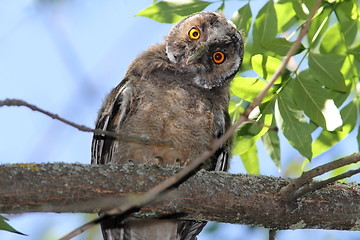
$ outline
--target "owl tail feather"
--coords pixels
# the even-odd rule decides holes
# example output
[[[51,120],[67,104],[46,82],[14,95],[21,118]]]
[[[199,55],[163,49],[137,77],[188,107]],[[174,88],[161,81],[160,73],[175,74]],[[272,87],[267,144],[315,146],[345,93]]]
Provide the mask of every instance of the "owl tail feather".
[[[171,220],[159,220],[155,219],[147,220],[142,220],[136,219],[124,222],[117,221],[113,218],[108,221],[104,221],[101,225],[104,240],[197,240],[196,236],[199,234],[206,224],[206,222],[183,221]]]

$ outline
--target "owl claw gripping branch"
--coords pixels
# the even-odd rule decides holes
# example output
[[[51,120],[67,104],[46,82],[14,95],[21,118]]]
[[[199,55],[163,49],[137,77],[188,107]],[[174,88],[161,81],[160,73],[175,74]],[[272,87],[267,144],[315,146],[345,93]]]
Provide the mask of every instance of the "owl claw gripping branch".
[[[152,163],[155,159],[160,159],[157,163],[162,164],[185,165],[200,155],[209,145],[214,138],[218,138],[226,131],[230,123],[227,111],[229,98],[229,83],[233,78],[241,65],[243,57],[243,41],[235,26],[220,14],[211,12],[205,12],[192,15],[175,24],[166,37],[164,42],[151,47],[132,62],[124,78],[118,86],[114,88],[106,98],[97,118],[96,128],[104,130],[123,133],[136,136],[147,136],[151,139],[159,139],[171,142],[171,145],[147,144],[136,142],[117,141],[112,137],[94,134],[92,145],[92,164],[125,164],[131,159],[136,163]],[[174,219],[142,219],[134,218],[124,221],[117,220],[116,217],[101,224],[104,240],[194,240],[205,225],[205,222],[181,221]],[[227,142],[209,159],[201,167],[206,170],[227,171],[230,154],[230,142]]]

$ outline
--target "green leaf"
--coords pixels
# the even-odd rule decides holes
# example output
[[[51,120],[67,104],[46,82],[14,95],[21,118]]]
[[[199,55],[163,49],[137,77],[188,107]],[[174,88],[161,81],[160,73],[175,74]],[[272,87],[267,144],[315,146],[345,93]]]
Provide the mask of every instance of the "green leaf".
[[[274,162],[278,169],[280,169],[281,165],[280,166],[281,159],[280,148],[280,144],[279,137],[277,131],[269,130],[262,136],[262,141],[264,145],[266,152],[268,153],[272,160]]]
[[[256,141],[257,140],[261,137],[267,132],[269,131],[269,126],[270,126],[274,125],[273,127],[275,127],[275,123],[273,120],[274,119],[274,115],[273,111],[275,104],[275,98],[273,98],[269,101],[261,104],[259,108],[260,109],[260,113],[256,121],[262,128],[260,132],[255,136]]]
[[[273,117],[274,100],[261,104],[260,107],[255,108],[250,114],[249,119],[251,119],[257,123],[249,122],[242,124],[236,132],[234,139],[234,145],[232,151],[233,155],[242,155],[247,154],[260,137],[264,135],[270,128],[266,127],[271,125]]]
[[[244,6],[234,13],[231,19],[234,23],[236,25],[237,29],[244,32],[246,37],[248,34],[250,27],[252,19],[252,15],[250,7],[250,3],[244,5]]]
[[[252,66],[254,71],[259,74],[259,76],[266,80],[270,80],[281,64],[282,63],[279,59],[269,56],[265,56],[261,54],[256,54],[258,55],[254,55],[251,59]],[[281,83],[281,76],[276,82],[275,84],[277,84]]]
[[[360,127],[358,127],[357,139],[358,145],[358,151],[360,151]]]
[[[314,47],[319,41],[328,27],[329,21],[329,16],[332,10],[328,8],[324,8],[322,12],[314,17],[310,25],[307,36],[309,42],[311,47]]]
[[[311,0],[300,0],[304,3],[306,10],[307,14],[309,14],[313,8],[316,2],[317,1]]]
[[[231,96],[229,104],[229,108],[228,109],[231,120],[231,123],[235,123],[238,119],[240,115],[240,114],[244,112],[244,105],[243,107],[244,100],[243,100],[236,96]]]
[[[220,13],[224,13],[225,4],[224,0],[221,5],[217,8],[216,12]]]
[[[273,1],[268,1],[261,9],[256,17],[254,24],[252,33],[253,41],[252,52],[253,54],[260,53],[264,52],[264,47],[263,43],[276,37],[277,31],[277,19]]]
[[[303,72],[301,72],[295,80],[293,94],[296,103],[305,113],[308,117],[318,125],[330,131],[334,130],[342,125],[342,121],[340,113],[333,100],[329,98],[328,94],[327,89],[323,88],[319,83],[314,80],[307,70]]]
[[[296,105],[292,97],[292,92],[291,81],[278,95],[275,107],[275,116],[277,124],[284,135],[292,146],[299,151],[298,152],[309,159],[312,157],[311,144],[312,140],[310,127],[307,123],[305,117],[303,113]]]
[[[139,12],[136,16],[142,16],[147,17],[156,21],[166,23],[174,23],[191,14],[202,11],[202,10],[212,3],[204,1],[196,0],[183,0],[179,1],[163,0],[164,1],[157,2]]]
[[[291,1],[287,1],[289,2],[279,2],[274,5],[276,11],[278,23],[278,32],[284,32],[286,31],[292,26],[296,23],[296,14],[293,8],[293,5]]]
[[[238,101],[236,98],[232,97],[231,96],[229,103],[228,111],[230,115],[234,113],[235,112],[237,107]]]
[[[252,137],[256,135],[261,131],[262,127],[253,123],[249,122],[245,122],[247,123],[242,124],[236,132],[236,135],[240,137],[246,136],[247,137]]]
[[[7,223],[8,219],[0,215],[0,230],[8,231],[14,233],[27,236],[27,235],[20,232],[15,229]]]
[[[264,42],[264,46],[266,46],[266,49],[273,52],[278,55],[283,56],[285,56],[290,49],[292,47],[293,43],[288,41],[284,38],[276,38]],[[305,48],[301,43],[298,49],[295,53],[294,55],[301,53]]]
[[[360,40],[358,40],[356,44],[350,49],[349,48],[349,53],[353,54],[356,60],[360,62]]]
[[[231,81],[231,86],[230,88],[232,95],[235,95],[249,102],[251,102],[267,84],[265,81],[256,78],[252,78],[236,76],[232,82]],[[273,97],[273,93],[269,92],[268,92],[263,100],[263,102],[265,102],[269,100]]]
[[[359,63],[354,59],[354,55],[348,55],[345,59],[342,65],[340,70],[344,77],[345,78],[346,90],[345,92],[341,92],[332,90],[329,90],[329,98],[334,100],[335,103],[339,108],[349,96],[354,88],[354,86],[358,80],[359,79],[359,75],[360,63]],[[335,66],[339,63],[334,63]]]
[[[240,137],[240,139],[237,135],[235,138],[235,142],[234,140],[232,150],[232,155],[236,156],[237,155],[241,155],[246,153],[255,143],[254,139],[250,136]]]
[[[310,53],[309,58],[309,65],[310,71],[316,80],[323,84],[327,87],[334,90],[343,92],[347,91],[344,78],[340,70],[342,64],[344,60],[344,56],[334,55],[325,55]]]
[[[357,61],[354,56],[355,61],[354,59],[353,64],[353,66],[356,71],[355,75],[356,74],[358,78],[356,79],[360,79],[360,61]],[[352,56],[354,55],[349,55]]]
[[[356,125],[357,118],[359,113],[358,112],[356,103],[352,102],[351,102],[341,110],[341,114],[343,121],[344,122],[341,130],[337,131],[329,132],[331,131],[323,130],[321,133],[317,138],[312,145],[313,153],[314,157],[324,152],[344,138],[353,130]]]
[[[253,144],[252,146],[247,152],[240,154],[241,159],[246,170],[248,174],[260,174],[259,163],[258,155],[257,150],[256,144]]]
[[[308,12],[305,13],[304,9],[306,10],[308,10],[303,7],[304,4],[297,0],[295,0],[291,1],[291,2],[293,6],[294,11],[296,12],[296,16],[301,19],[304,20],[306,20],[308,17]]]
[[[250,119],[256,122],[257,123],[251,122],[245,123],[238,129],[237,134],[238,136],[243,137],[243,136],[247,137],[251,137],[256,141],[264,134],[269,130],[267,126],[271,126],[270,125],[272,121],[273,114],[269,112],[269,105],[273,105],[275,104],[271,101],[265,103],[261,105],[261,108],[258,107],[253,110],[250,114],[249,119]]]
[[[244,49],[245,47],[244,52],[244,56],[243,61],[241,67],[241,71],[250,71],[252,70],[251,66],[251,62],[250,62],[252,55],[252,46],[249,44],[245,44]]]
[[[357,19],[356,12],[358,9],[358,7],[355,1],[341,1],[337,6],[335,9],[335,12],[339,22],[342,34],[343,35],[346,42],[347,46],[351,46],[355,39],[356,35],[358,31],[359,24],[359,20]]]
[[[350,55],[347,55],[342,65],[340,70],[345,79],[345,83],[349,93],[352,88],[353,84],[357,82],[359,79],[359,67],[356,62],[355,59],[355,57],[356,56],[348,54]]]
[[[249,130],[251,133],[255,133],[257,134],[253,137],[256,141],[261,137],[267,132],[269,131],[269,125],[270,127],[273,123],[273,115],[274,117],[273,111],[275,104],[275,98],[273,98],[269,101],[265,102],[260,105],[260,107],[256,107],[250,114],[248,118],[256,122],[256,125],[254,122]]]
[[[335,105],[339,108],[344,102],[348,97],[349,96],[349,92],[341,92],[330,90],[328,92],[328,97],[334,101]]]
[[[327,30],[321,42],[320,47],[320,53],[325,54],[338,54],[342,55],[346,54],[347,49],[341,33],[340,26],[337,22]]]

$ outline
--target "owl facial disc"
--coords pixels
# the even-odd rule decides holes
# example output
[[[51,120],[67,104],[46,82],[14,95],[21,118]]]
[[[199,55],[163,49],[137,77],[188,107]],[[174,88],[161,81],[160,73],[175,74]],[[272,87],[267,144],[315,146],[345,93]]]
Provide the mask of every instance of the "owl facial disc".
[[[241,65],[243,58],[243,41],[241,35],[238,31],[233,23],[229,21],[221,14],[212,12],[204,12],[192,15],[175,24],[166,38],[166,53],[168,58],[171,63],[181,66],[186,75],[192,75],[189,84],[194,84],[202,88],[209,89],[223,86],[229,83],[235,75]]]

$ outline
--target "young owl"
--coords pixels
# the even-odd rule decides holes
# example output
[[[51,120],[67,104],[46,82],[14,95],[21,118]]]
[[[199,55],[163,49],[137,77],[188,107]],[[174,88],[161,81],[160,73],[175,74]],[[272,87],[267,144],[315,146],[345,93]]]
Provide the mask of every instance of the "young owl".
[[[151,47],[132,62],[124,78],[118,86],[111,91],[100,110],[95,128],[137,136],[145,136],[151,139],[161,139],[169,144],[163,144],[120,141],[105,135],[94,135],[92,145],[92,164],[122,164],[130,162],[139,163],[171,164],[182,166],[195,159],[204,151],[215,138],[219,138],[229,126],[229,117],[227,112],[229,97],[229,83],[235,75],[241,65],[243,57],[243,41],[241,36],[234,25],[220,14],[212,12],[203,12],[190,16],[175,24],[166,37],[164,42]],[[152,219],[147,220],[134,218],[123,222],[118,221],[114,218],[101,224],[104,240],[194,240],[206,223],[202,222]],[[203,164],[202,168],[208,170],[227,171],[230,152],[230,143],[228,142]]]

